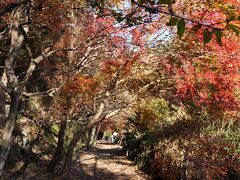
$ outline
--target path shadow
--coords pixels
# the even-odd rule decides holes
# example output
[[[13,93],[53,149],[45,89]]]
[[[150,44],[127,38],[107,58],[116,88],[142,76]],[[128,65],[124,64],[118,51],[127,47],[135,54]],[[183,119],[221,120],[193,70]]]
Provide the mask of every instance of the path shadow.
[[[82,157],[80,153],[79,160],[75,162],[74,168],[72,168],[71,177],[70,179],[93,180],[131,180],[129,179],[136,180],[132,176],[132,174],[127,173],[128,168],[134,164],[127,161],[123,161],[127,159],[125,159],[125,153],[121,148],[120,146],[115,146],[114,144],[104,143],[99,143],[98,145],[91,148],[91,151],[87,151],[83,152]],[[115,164],[118,166],[116,167],[106,168],[106,164],[102,165],[100,164],[104,163],[107,163],[109,158],[111,161],[110,166]],[[83,158],[84,155],[87,155],[87,158]]]
[[[123,150],[119,147],[108,149],[104,149],[97,147],[93,147],[91,151],[93,153],[97,155],[108,156],[124,156],[125,154],[124,150]],[[107,145],[109,145],[108,143]]]
[[[99,144],[101,145],[94,146],[91,151],[85,151],[79,154],[79,157],[76,157],[77,159],[73,161],[70,175],[69,180],[136,180],[140,178],[134,178],[136,174],[133,169],[128,170],[132,167],[132,163],[126,160],[124,151],[118,146],[111,144]],[[24,175],[20,175],[12,176],[5,179],[8,180],[16,180],[14,179],[23,180],[61,180],[64,178],[57,176],[58,177],[46,173],[46,167],[49,162],[47,161],[43,161],[35,164],[31,164],[28,169]],[[56,171],[63,166],[62,162],[57,166]]]
[[[71,171],[71,175],[69,179],[70,180],[129,180],[134,178],[132,176],[125,173],[124,172],[125,169],[127,169],[127,167],[123,168],[120,171],[123,173],[119,173],[113,172],[104,168],[101,168],[97,167],[97,164],[98,158],[95,158],[95,162],[93,167],[91,167],[87,170],[82,168],[83,166],[87,166],[85,165],[80,164],[82,163],[75,164]],[[90,171],[92,172],[89,172]]]

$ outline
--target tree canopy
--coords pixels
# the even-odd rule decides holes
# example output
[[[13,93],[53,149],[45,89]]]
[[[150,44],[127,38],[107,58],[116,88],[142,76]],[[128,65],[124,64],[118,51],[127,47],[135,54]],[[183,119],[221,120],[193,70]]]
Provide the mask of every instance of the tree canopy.
[[[47,171],[53,174],[67,177],[71,176],[71,166],[74,156],[80,150],[91,147],[102,134],[103,139],[111,132],[118,132],[119,141],[127,153],[129,158],[135,161],[143,171],[154,178],[173,179],[181,178],[186,179],[201,178],[199,179],[228,178],[233,174],[239,177],[240,171],[239,163],[240,149],[239,115],[240,79],[240,43],[239,39],[240,25],[240,3],[236,0],[121,0],[5,0],[0,2],[0,161],[0,173],[7,177],[11,176],[9,169],[15,169],[24,173],[30,164],[47,157],[48,161]],[[64,158],[63,168],[56,174],[56,167]]]

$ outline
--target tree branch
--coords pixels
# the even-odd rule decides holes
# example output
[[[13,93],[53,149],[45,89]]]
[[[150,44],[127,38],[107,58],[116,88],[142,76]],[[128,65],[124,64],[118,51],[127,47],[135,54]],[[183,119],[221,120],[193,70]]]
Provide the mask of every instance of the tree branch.
[[[4,90],[6,93],[11,94],[11,89],[7,88],[2,81],[1,79],[0,82],[0,88]]]
[[[152,7],[145,5],[139,3],[134,0],[131,0],[131,2],[139,7],[143,8],[149,12],[158,13],[160,13],[171,16],[181,19],[194,23],[213,29],[224,30],[221,28],[215,27],[211,24],[206,24],[196,20],[189,18],[176,14],[171,11],[165,11],[155,7]]]
[[[7,4],[6,6],[1,9],[0,10],[0,17],[7,13],[8,12],[9,12],[15,8],[19,6],[28,2],[30,1],[28,0],[18,0],[18,1]]]

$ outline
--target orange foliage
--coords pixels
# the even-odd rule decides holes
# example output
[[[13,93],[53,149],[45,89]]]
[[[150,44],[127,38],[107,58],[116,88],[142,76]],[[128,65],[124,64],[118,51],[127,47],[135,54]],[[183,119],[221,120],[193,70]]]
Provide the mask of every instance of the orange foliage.
[[[95,92],[96,86],[96,84],[93,78],[89,77],[79,76],[81,75],[77,76],[72,80],[66,83],[63,88],[62,92],[66,94],[71,96],[81,94],[93,94],[91,93]]]

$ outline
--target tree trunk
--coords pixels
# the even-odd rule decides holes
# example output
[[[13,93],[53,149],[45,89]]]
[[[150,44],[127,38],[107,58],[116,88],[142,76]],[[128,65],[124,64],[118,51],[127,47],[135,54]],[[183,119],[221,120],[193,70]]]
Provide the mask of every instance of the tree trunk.
[[[21,20],[24,20],[23,16],[24,11],[24,6],[22,6],[15,10],[12,17],[11,16],[12,20],[10,31],[11,39],[11,44],[8,57],[5,61],[5,71],[8,85],[11,90],[11,92],[9,92],[11,100],[10,107],[10,108],[3,132],[2,139],[0,147],[0,174],[1,174],[6,162],[9,151],[10,150],[12,133],[14,128],[19,101],[21,85],[18,84],[18,79],[14,71],[15,63],[16,58],[24,40],[24,36],[20,31],[20,26]],[[23,28],[26,34],[27,31],[27,27],[23,27]],[[27,16],[24,16],[25,17],[27,18]],[[24,14],[27,15],[27,13]]]
[[[94,126],[91,131],[90,138],[90,146],[94,144],[95,137],[96,133],[96,126]]]
[[[6,97],[4,91],[3,92],[2,88],[0,88],[0,140],[2,137],[2,132],[4,125],[5,127],[6,118],[5,111],[6,101]]]
[[[63,169],[63,173],[65,173],[65,176],[68,177],[69,177],[71,168],[72,161],[72,157],[74,152],[75,146],[76,148],[77,143],[81,136],[85,131],[78,131],[74,136],[69,145],[68,148],[65,160]]]
[[[95,126],[99,123],[106,119],[107,119],[119,112],[119,109],[112,112],[105,116],[101,118],[100,117],[103,111],[105,106],[104,103],[101,103],[99,107],[97,112],[91,120],[89,120],[87,124],[80,130],[75,133],[72,140],[71,141],[68,147],[68,149],[65,160],[64,165],[62,172],[67,180],[70,174],[72,159],[72,155],[73,157],[74,150],[81,136],[87,131]]]
[[[93,144],[95,145],[100,131],[101,126],[99,125],[98,124],[97,129],[94,137]]]
[[[58,140],[56,150],[54,154],[52,159],[47,168],[48,171],[52,173],[54,172],[56,166],[62,158],[63,154],[64,138],[65,131],[67,123],[66,119],[65,121],[64,119],[62,122],[61,120],[61,124],[60,129],[58,135]]]
[[[71,141],[68,147],[68,148],[64,164],[63,171],[65,177],[68,178],[70,174],[72,159],[72,155],[73,157],[74,150],[81,136],[87,131],[92,128],[99,122],[104,119],[101,118],[100,120],[100,117],[103,111],[105,106],[104,103],[101,103],[97,112],[91,120],[80,130],[75,133],[72,140]]]
[[[106,140],[106,131],[103,132],[102,141],[104,141]]]
[[[121,136],[118,142],[118,146],[119,144],[121,147],[122,143],[122,139],[123,139]]]
[[[6,161],[10,148],[11,144],[11,140],[12,134],[14,127],[15,124],[17,111],[19,103],[19,94],[13,91],[11,97],[10,110],[8,115],[6,124],[3,130],[3,135],[0,148],[0,173],[1,173],[5,165]]]

